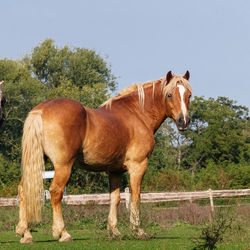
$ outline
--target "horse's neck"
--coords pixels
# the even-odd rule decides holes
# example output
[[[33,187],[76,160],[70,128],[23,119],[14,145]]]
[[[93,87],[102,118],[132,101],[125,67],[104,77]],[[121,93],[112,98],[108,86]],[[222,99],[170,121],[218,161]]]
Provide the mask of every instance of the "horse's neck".
[[[123,107],[130,110],[133,115],[139,118],[144,122],[146,126],[154,132],[157,130],[166,117],[166,113],[165,108],[163,97],[162,96],[161,85],[158,81],[158,83],[149,87],[144,88],[144,102],[140,102],[139,99],[140,99],[137,93],[123,98],[121,100],[117,100],[117,102],[123,101]],[[116,106],[116,103],[111,104]],[[144,103],[143,105],[141,104]]]
[[[161,85],[159,82],[154,86],[156,87],[149,87],[144,89],[145,95],[145,101],[143,111],[142,109],[141,114],[144,118],[145,116],[145,120],[147,123],[148,127],[149,127],[155,132],[166,118],[166,112],[163,98],[162,94]]]

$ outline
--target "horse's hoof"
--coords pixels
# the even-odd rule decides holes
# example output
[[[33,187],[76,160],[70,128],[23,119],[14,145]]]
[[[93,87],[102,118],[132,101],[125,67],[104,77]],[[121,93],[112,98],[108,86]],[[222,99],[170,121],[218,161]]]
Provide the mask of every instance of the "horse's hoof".
[[[16,229],[16,234],[22,237],[23,237],[25,230],[24,228],[20,227],[17,226]]]
[[[33,243],[33,238],[31,237],[23,237],[22,239],[21,237],[20,243],[25,244],[29,243]]]
[[[143,229],[139,228],[137,232],[137,235],[140,237],[146,237],[147,235],[144,231]]]
[[[61,234],[62,233],[56,232],[52,231],[54,232],[52,234],[54,239],[59,239]]]
[[[141,238],[145,238],[147,235],[142,228],[141,228],[137,226],[134,226],[134,225],[130,228],[133,230],[136,235],[137,233],[137,236]]]
[[[120,237],[121,235],[121,234],[117,228],[113,228],[115,229],[110,230],[110,234],[114,237]]]
[[[108,224],[107,226],[107,230],[108,230],[110,236],[113,237],[117,237],[121,236],[121,234],[117,228],[118,227],[113,227]]]
[[[53,226],[52,230],[52,234],[54,239],[59,239],[63,233],[64,229],[63,227],[55,227]]]
[[[69,236],[71,235],[66,232],[63,232],[61,238],[60,237],[59,242],[71,242],[72,240],[71,236]]]

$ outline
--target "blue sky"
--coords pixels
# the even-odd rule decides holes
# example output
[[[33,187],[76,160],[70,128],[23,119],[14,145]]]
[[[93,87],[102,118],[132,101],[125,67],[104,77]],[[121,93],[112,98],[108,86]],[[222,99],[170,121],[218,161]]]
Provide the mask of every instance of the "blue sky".
[[[124,1],[118,0],[69,0],[44,0],[40,1],[26,0],[0,1],[1,12],[0,19],[1,34],[0,45],[0,58],[20,59],[46,38],[52,38],[59,47],[66,45],[73,47],[82,47],[94,49],[110,63],[114,74],[118,79],[118,88],[121,89],[135,82],[142,82],[159,78],[163,76],[170,70],[179,74],[184,74],[188,68],[191,75],[190,82],[193,88],[194,95],[209,97],[226,96],[250,108],[250,0],[177,0],[173,1],[167,0],[128,0]]]

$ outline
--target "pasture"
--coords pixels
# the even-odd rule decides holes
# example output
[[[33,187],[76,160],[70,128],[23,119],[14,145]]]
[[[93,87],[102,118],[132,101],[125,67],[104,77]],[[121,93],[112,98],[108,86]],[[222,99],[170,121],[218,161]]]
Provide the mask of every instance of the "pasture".
[[[142,226],[148,235],[144,238],[133,235],[130,229],[128,212],[124,204],[120,204],[119,213],[119,222],[118,227],[122,234],[120,238],[114,238],[109,235],[106,229],[107,222],[108,206],[102,205],[89,204],[84,206],[77,206],[63,205],[64,218],[68,229],[74,242],[60,243],[52,237],[51,229],[52,219],[50,202],[46,202],[43,212],[43,218],[41,223],[31,224],[31,230],[35,242],[28,245],[22,245],[19,243],[20,237],[15,235],[15,229],[18,219],[18,207],[0,207],[0,249],[59,249],[92,249],[192,249],[196,244],[197,239],[201,234],[201,230],[209,220],[209,206],[202,206],[185,202],[175,203],[176,207],[171,207],[174,203],[150,204],[141,204],[141,216]],[[250,206],[246,204],[241,206],[233,205],[233,211],[223,208],[228,217],[233,216],[233,222],[230,230],[225,235],[224,242],[217,245],[219,249],[249,249],[250,245]]]

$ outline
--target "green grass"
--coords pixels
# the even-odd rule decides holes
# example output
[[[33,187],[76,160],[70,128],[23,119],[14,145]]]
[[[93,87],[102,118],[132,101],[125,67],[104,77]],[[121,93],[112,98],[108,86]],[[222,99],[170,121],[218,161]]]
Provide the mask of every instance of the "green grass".
[[[70,232],[74,242],[64,243],[60,243],[53,239],[49,233],[41,229],[36,232],[32,232],[35,243],[28,245],[22,245],[19,243],[20,237],[15,236],[14,232],[0,232],[0,248],[3,247],[7,249],[56,249],[60,248],[61,249],[134,249],[189,249],[193,247],[192,239],[193,235],[197,233],[197,228],[189,225],[184,225],[175,227],[168,230],[156,230],[155,235],[153,238],[146,240],[137,239],[126,234],[121,239],[111,239],[107,234],[106,230],[98,231],[92,227],[88,229],[76,230],[71,230]]]
[[[44,210],[44,217],[41,223],[31,225],[32,235],[35,242],[31,244],[27,244],[23,245],[19,243],[20,237],[15,235],[15,228],[18,218],[18,208],[0,208],[0,249],[111,249],[144,249],[191,249],[196,245],[195,241],[201,234],[201,229],[207,221],[207,216],[203,207],[187,204],[176,209],[172,209],[146,204],[142,204],[141,209],[141,216],[142,226],[146,232],[148,237],[145,239],[140,239],[131,233],[129,226],[129,216],[127,211],[123,205],[119,210],[119,229],[123,236],[115,239],[109,237],[106,229],[106,225],[108,212],[108,206],[99,206],[93,205],[72,207],[74,206],[63,206],[65,223],[74,242],[60,243],[52,237],[51,228],[51,205],[47,203]],[[218,249],[250,249],[250,231],[249,208],[244,207],[244,210],[239,210],[231,232],[225,238],[224,242],[217,245]],[[197,217],[197,220],[193,219]]]
[[[72,249],[137,249],[192,249],[194,246],[193,240],[199,235],[200,227],[182,223],[178,223],[166,229],[156,228],[154,232],[154,237],[144,240],[126,235],[118,239],[110,239],[105,230],[97,230],[90,226],[89,229],[75,230],[71,230],[70,232],[74,242],[58,243],[45,228],[41,228],[36,232],[32,232],[35,243],[22,245],[19,243],[20,237],[16,236],[13,231],[8,231],[0,232],[0,248],[3,249]],[[218,249],[246,249],[250,247],[250,241],[246,242],[236,242],[223,243],[218,245]]]

